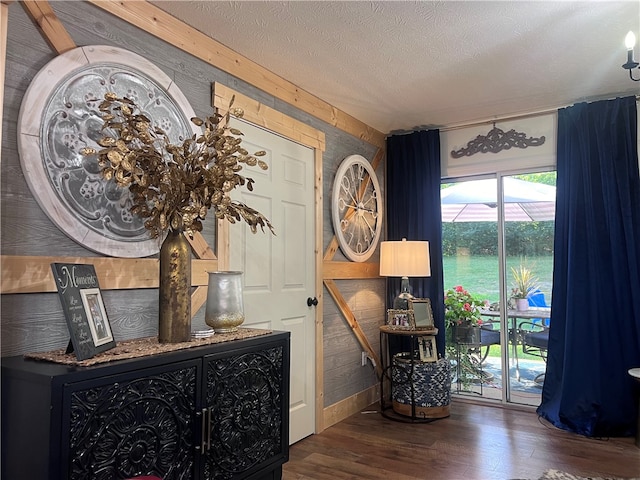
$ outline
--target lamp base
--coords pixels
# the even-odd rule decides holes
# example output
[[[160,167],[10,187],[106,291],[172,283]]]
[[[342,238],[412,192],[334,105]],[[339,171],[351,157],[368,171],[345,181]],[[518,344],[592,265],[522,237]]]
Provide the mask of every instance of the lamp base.
[[[399,310],[408,310],[409,308],[409,300],[414,298],[413,295],[409,294],[406,295],[400,294],[394,299],[393,307],[394,309]]]
[[[401,290],[394,300],[393,305],[393,309],[404,310],[409,310],[409,300],[414,298],[411,291],[411,287],[409,283],[408,277],[402,277]]]

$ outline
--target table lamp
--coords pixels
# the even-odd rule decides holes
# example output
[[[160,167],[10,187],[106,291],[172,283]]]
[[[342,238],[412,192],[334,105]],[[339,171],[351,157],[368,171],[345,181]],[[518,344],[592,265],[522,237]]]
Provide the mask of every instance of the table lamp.
[[[409,281],[409,277],[430,277],[429,241],[408,241],[404,237],[401,241],[387,241],[381,242],[380,257],[380,276],[393,277],[402,277],[401,290],[397,297],[394,299],[393,308],[405,310],[409,307],[409,299],[413,298]]]

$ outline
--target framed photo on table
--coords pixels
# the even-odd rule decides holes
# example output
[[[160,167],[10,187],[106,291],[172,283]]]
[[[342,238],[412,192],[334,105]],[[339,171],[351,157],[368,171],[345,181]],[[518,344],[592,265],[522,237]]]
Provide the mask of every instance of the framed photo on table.
[[[75,353],[77,360],[85,360],[116,346],[116,344],[103,300],[95,269],[92,264],[51,263],[51,267],[70,335],[70,341],[66,353]]]
[[[437,362],[437,349],[436,344],[435,337],[431,336],[424,336],[418,338],[418,342],[420,359],[423,362]]]
[[[97,347],[113,341],[113,336],[103,302],[101,293],[99,288],[90,288],[88,289],[81,289],[80,293],[87,318],[87,322],[90,330],[94,345]]]
[[[389,309],[387,312],[387,318],[386,325],[392,328],[397,329],[403,329],[408,330],[413,329],[413,313],[411,310],[407,310]]]
[[[429,298],[414,298],[409,300],[409,307],[413,314],[415,329],[424,329],[429,330],[434,328],[434,322],[433,313],[430,300]]]

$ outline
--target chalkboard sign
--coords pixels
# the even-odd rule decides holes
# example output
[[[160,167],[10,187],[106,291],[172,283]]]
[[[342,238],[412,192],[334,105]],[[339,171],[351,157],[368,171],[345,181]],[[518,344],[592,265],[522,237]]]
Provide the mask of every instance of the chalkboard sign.
[[[78,361],[90,358],[101,352],[112,348],[116,345],[104,305],[94,266],[89,264],[77,264],[51,263],[52,270],[63,308],[71,338],[68,353],[74,351]]]

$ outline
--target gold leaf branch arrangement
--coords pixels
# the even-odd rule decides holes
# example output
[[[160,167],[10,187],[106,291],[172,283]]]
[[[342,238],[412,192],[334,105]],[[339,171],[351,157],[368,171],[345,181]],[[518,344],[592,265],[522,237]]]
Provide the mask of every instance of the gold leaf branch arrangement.
[[[131,212],[145,219],[144,225],[153,239],[159,237],[166,231],[183,231],[193,238],[193,232],[199,232],[209,209],[213,208],[216,218],[225,219],[232,223],[246,221],[254,234],[259,226],[263,232],[266,227],[275,235],[273,227],[268,219],[258,211],[243,203],[230,198],[230,192],[238,187],[245,187],[252,192],[254,179],[240,175],[243,165],[258,166],[265,171],[269,167],[259,157],[266,155],[262,150],[250,155],[241,145],[243,132],[229,126],[230,117],[242,118],[244,111],[239,108],[232,108],[233,98],[225,115],[216,112],[205,120],[195,117],[190,120],[203,129],[202,134],[189,137],[180,145],[172,144],[164,131],[152,123],[132,100],[108,92],[99,106],[103,121],[101,132],[104,136],[97,141],[102,150],[86,147],[81,151],[84,156],[97,156],[97,162],[103,176],[108,181],[114,181],[118,187],[129,189],[132,203]]]

